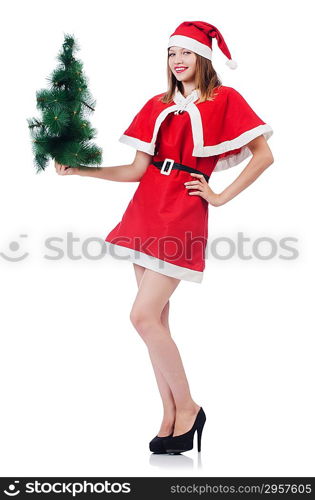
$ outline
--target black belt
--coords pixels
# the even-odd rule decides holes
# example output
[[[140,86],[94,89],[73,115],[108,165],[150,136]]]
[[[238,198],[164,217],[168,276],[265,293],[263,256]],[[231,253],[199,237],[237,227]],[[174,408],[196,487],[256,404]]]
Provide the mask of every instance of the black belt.
[[[186,171],[190,173],[197,173],[203,175],[207,181],[208,183],[209,179],[209,176],[198,170],[179,163],[172,162],[173,160],[166,159],[163,161],[152,161],[152,165],[153,164],[160,169],[162,169],[163,165],[164,165],[163,171],[167,174],[170,170],[175,169]],[[167,164],[169,164],[168,168]]]

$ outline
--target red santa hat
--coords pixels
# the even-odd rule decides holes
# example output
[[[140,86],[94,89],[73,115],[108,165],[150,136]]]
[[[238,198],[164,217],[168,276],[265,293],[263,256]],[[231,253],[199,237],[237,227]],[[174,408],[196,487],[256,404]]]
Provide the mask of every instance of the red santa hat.
[[[216,37],[218,46],[228,59],[226,63],[232,70],[238,67],[236,61],[232,60],[230,52],[220,31],[214,26],[208,23],[201,21],[188,21],[180,24],[169,38],[168,48],[172,46],[178,46],[189,49],[198,54],[210,60],[212,59],[212,39]]]

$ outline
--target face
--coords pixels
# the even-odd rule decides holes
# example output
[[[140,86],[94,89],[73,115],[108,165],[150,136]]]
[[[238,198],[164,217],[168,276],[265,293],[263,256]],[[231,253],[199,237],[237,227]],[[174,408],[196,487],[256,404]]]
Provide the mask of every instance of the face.
[[[169,66],[176,79],[182,82],[185,82],[194,80],[195,73],[196,67],[196,54],[188,49],[176,46],[173,46],[168,49],[168,58]],[[178,66],[178,70],[176,69]]]

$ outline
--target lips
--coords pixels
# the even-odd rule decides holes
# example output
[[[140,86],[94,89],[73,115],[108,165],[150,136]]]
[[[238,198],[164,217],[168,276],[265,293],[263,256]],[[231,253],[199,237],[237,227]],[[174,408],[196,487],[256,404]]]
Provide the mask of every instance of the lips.
[[[188,68],[186,67],[180,66],[182,67],[175,67],[175,71],[178,73],[180,73],[186,70]]]

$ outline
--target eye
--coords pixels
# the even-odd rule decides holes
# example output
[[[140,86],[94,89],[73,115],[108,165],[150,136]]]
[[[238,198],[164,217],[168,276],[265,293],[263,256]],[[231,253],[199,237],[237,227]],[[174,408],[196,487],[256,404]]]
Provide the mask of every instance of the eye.
[[[191,52],[190,51],[186,51],[183,53],[187,54],[191,54]],[[170,53],[167,55],[171,56],[172,55],[176,55],[174,53]]]

